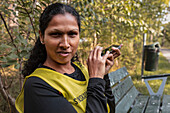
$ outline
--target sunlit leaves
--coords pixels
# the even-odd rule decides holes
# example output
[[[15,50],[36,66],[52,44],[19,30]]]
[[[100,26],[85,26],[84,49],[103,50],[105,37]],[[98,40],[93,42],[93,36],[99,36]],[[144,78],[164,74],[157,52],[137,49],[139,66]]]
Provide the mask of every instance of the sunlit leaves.
[[[81,39],[83,39],[80,44],[80,48],[87,48],[83,50],[89,51],[92,48],[97,44],[103,46],[107,46],[113,43],[118,44],[130,40],[136,40],[142,38],[143,34],[149,32],[155,34],[153,35],[158,35],[160,31],[159,29],[160,25],[159,18],[162,18],[164,14],[162,11],[166,8],[166,5],[162,3],[167,3],[167,0],[160,2],[161,0],[152,1],[147,0],[144,2],[137,0],[134,1],[130,0],[71,0],[71,3],[68,3],[72,6],[75,7],[81,16]],[[4,16],[6,20],[9,26],[11,21],[16,25],[10,28],[11,33],[14,39],[14,44],[17,45],[17,48],[13,49],[14,47],[10,40],[10,39],[5,29],[3,24],[0,25],[0,28],[4,28],[2,30],[2,34],[0,34],[2,36],[0,40],[5,39],[2,42],[0,47],[2,51],[0,55],[6,55],[10,57],[8,58],[14,57],[17,61],[16,66],[19,60],[24,60],[28,58],[29,54],[27,54],[30,50],[35,41],[38,36],[39,24],[39,19],[40,15],[45,7],[52,3],[56,2],[60,2],[65,3],[60,0],[38,0],[34,1],[24,0],[19,0],[15,1],[9,0],[5,0],[1,5],[0,10]],[[87,56],[85,51],[79,52],[85,60]],[[5,61],[8,60],[4,58],[0,58]],[[10,22],[7,21],[10,18]],[[14,16],[11,18],[9,17]],[[15,55],[11,54],[14,53]]]

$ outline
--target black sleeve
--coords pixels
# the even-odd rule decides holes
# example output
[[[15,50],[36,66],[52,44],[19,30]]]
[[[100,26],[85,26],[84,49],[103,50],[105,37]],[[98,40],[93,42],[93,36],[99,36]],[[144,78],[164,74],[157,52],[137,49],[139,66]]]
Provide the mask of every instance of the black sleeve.
[[[89,113],[107,113],[107,99],[105,95],[104,96],[105,90],[105,81],[103,79],[97,78],[92,78],[89,80],[89,84],[87,90],[87,101],[86,112]]]
[[[108,74],[104,76],[104,80],[106,81],[105,90],[105,96],[107,97],[107,101],[109,105],[110,109],[110,113],[115,113],[115,99],[110,86],[110,80],[108,76]]]
[[[28,78],[24,86],[24,113],[77,113],[73,106],[63,97],[61,93],[46,83],[46,82],[39,78],[35,77],[32,77]],[[87,100],[86,113],[107,113],[107,100],[105,95],[104,97],[105,87],[105,82],[103,79],[97,78],[93,78],[89,80],[89,84],[87,90]]]

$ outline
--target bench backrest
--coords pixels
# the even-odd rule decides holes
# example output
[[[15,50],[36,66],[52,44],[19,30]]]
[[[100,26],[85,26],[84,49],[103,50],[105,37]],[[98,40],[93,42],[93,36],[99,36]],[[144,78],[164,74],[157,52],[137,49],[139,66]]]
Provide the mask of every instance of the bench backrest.
[[[116,111],[116,113],[124,113],[128,112],[134,101],[136,97],[139,93],[135,87],[130,76],[128,76],[128,73],[126,67],[122,67],[124,68],[121,68],[113,72],[109,73],[109,77],[112,90],[113,93],[115,97]]]

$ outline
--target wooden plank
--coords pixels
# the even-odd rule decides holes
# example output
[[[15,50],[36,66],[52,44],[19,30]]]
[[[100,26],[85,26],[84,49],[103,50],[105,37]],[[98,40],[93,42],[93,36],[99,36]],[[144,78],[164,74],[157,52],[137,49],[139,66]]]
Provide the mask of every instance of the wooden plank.
[[[136,97],[139,93],[136,89],[134,85],[130,90],[123,98],[118,104],[117,106],[116,104],[116,113],[127,113],[128,112]]]
[[[120,82],[117,86],[112,89],[113,94],[115,97],[115,102],[117,105],[117,102],[121,100],[123,97],[129,90],[133,85],[133,83],[130,76],[128,77],[124,80],[125,81]]]
[[[161,96],[153,95],[151,95],[148,102],[148,105],[147,105],[145,113],[159,113],[160,109],[161,100]]]
[[[126,67],[122,67],[124,68],[121,68],[115,71],[108,74],[110,81],[110,85],[112,86],[117,83],[122,79],[128,75],[128,73]]]
[[[162,107],[162,113],[170,113],[170,95],[165,95],[163,96]]]
[[[149,97],[150,96],[142,95],[138,95],[135,100],[134,104],[130,112],[131,113],[144,113],[146,107]]]

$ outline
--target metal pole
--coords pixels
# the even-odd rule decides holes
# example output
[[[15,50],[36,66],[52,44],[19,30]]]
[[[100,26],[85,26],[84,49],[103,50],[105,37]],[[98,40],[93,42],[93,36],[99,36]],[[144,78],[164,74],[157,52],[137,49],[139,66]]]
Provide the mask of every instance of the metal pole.
[[[146,33],[144,33],[143,36],[143,46],[142,57],[142,61],[141,74],[141,79],[143,77],[144,69],[144,56],[145,58],[144,54],[145,50],[144,52],[144,47],[146,44]],[[143,81],[143,80],[142,79],[142,81]]]

